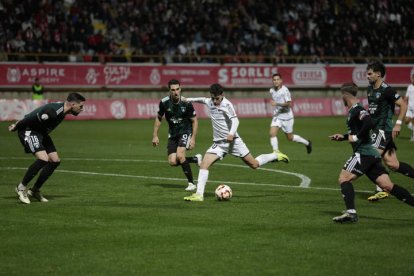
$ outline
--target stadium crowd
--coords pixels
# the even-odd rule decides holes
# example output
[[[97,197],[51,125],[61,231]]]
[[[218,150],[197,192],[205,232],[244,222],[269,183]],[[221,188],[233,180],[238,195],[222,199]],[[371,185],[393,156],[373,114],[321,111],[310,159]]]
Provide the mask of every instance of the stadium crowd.
[[[6,0],[0,2],[0,32],[1,58],[11,60],[30,60],[28,53],[48,53],[57,55],[48,58],[57,59],[62,58],[66,61],[149,61],[160,55],[164,62],[216,62],[215,55],[226,56],[222,62],[289,62],[289,56],[299,57],[294,62],[326,62],[326,57],[331,56],[340,57],[339,62],[358,62],[354,57],[360,56],[391,57],[414,56],[414,0],[345,1],[329,0],[308,1],[304,0],[185,0],[181,1],[171,0],[47,0],[38,1],[27,0],[18,1]],[[153,55],[153,58],[142,59],[139,55]],[[276,60],[268,60],[272,55]]]

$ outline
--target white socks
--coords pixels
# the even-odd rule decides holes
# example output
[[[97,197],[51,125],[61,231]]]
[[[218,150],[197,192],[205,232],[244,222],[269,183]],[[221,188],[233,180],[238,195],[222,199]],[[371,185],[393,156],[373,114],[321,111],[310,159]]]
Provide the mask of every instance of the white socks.
[[[209,171],[210,170],[200,169],[199,172],[197,185],[197,189],[196,194],[201,195],[205,194],[204,193],[206,184],[208,179]]]
[[[305,139],[298,135],[294,134],[293,136],[293,140],[292,141],[296,142],[301,143],[307,146],[308,144],[309,146],[309,141]],[[271,145],[274,151],[277,151],[278,149],[278,141],[277,137],[271,137],[270,140]]]
[[[309,146],[309,141],[305,139],[298,135],[294,134],[293,137],[293,141],[296,142],[301,143],[307,146],[308,144]]]
[[[259,166],[261,166],[272,161],[276,160],[277,158],[277,154],[275,153],[271,153],[269,154],[262,154],[255,158],[259,163]]]
[[[277,137],[271,137],[270,139],[270,143],[274,151],[277,151],[278,149],[278,141]]]

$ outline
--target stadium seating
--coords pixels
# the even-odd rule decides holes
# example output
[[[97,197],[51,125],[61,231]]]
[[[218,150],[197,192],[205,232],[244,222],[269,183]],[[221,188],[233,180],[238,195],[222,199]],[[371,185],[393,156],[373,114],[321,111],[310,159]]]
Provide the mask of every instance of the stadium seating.
[[[404,62],[403,57],[414,56],[413,37],[414,11],[408,1],[339,1],[257,0],[221,1],[217,0],[201,1],[151,1],[129,0],[105,1],[98,0],[82,1],[69,0],[41,1],[24,0],[17,3],[13,1],[3,1],[0,5],[0,44],[3,49],[0,58],[13,61],[107,61],[120,62],[161,61],[165,63],[174,62],[231,62],[240,63],[255,62],[290,63],[294,62],[321,63],[330,62],[345,63],[366,62],[365,57],[375,57],[388,58],[391,63]]]

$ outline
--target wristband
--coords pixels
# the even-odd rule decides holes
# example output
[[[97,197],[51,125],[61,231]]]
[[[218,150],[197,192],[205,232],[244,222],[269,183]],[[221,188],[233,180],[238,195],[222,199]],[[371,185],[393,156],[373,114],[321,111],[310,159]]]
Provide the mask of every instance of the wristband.
[[[351,135],[351,138],[353,141],[354,142],[358,141],[358,139],[357,135]]]
[[[396,123],[396,125],[402,125],[402,121],[401,120],[397,120]]]

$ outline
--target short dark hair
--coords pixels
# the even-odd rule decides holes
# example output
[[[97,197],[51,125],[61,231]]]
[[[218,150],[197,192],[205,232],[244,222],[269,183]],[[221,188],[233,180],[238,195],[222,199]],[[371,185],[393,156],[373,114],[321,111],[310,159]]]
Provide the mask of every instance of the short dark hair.
[[[356,96],[358,91],[358,87],[355,83],[351,82],[346,82],[348,83],[344,83],[341,87],[341,92],[344,92],[349,93],[354,96]]]
[[[180,85],[180,81],[176,79],[171,79],[168,83],[168,88],[171,88],[171,85]]]
[[[282,79],[282,75],[279,73],[274,73],[272,76],[272,78],[276,76],[277,76]]]
[[[224,90],[223,92],[223,88],[220,84],[216,83],[215,83],[210,86],[210,93],[214,95],[214,96],[218,96],[223,94]]]
[[[67,101],[70,102],[76,102],[78,103],[82,102],[86,100],[81,94],[77,93],[73,92],[75,93],[70,93],[67,98]]]
[[[367,71],[371,69],[372,71],[376,72],[380,72],[382,78],[385,77],[386,71],[384,64],[379,60],[373,60],[369,62],[366,69]]]

